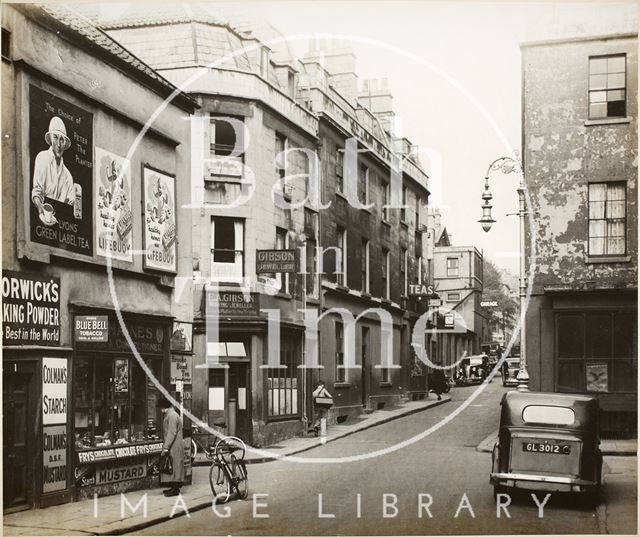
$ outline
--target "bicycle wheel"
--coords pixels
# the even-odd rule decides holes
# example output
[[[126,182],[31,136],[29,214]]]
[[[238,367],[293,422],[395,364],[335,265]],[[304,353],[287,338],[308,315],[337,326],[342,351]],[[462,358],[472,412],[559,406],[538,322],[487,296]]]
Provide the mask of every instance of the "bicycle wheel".
[[[234,454],[238,460],[244,459],[246,451],[246,446],[244,442],[240,438],[233,436],[229,436],[225,437],[221,437],[219,441],[229,448]]]
[[[231,493],[231,486],[227,474],[221,464],[215,461],[210,467],[209,478],[211,490],[214,497],[214,501],[221,504],[226,502],[229,500]]]
[[[230,469],[233,483],[240,499],[246,499],[248,495],[248,487],[247,470],[244,461],[235,457],[235,455],[231,455]]]

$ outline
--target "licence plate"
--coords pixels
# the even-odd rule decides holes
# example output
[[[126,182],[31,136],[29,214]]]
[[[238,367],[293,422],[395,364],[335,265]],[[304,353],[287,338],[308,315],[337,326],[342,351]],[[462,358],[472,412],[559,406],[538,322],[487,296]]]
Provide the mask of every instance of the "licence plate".
[[[524,452],[537,453],[553,454],[566,455],[570,454],[571,450],[570,446],[566,444],[553,444],[538,442],[527,442],[522,444],[523,450]]]

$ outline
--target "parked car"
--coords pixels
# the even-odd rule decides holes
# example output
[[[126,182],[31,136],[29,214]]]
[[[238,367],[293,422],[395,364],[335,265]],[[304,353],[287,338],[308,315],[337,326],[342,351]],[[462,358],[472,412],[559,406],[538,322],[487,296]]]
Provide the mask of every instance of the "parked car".
[[[517,376],[520,368],[520,357],[516,357],[510,356],[505,359],[502,366],[501,373],[503,386],[518,386]]]
[[[494,494],[513,488],[552,492],[561,491],[583,493],[595,500],[601,488],[602,456],[599,446],[598,414],[599,410],[597,398],[584,395],[511,391],[503,395],[498,440],[493,449],[490,482],[494,487]]]

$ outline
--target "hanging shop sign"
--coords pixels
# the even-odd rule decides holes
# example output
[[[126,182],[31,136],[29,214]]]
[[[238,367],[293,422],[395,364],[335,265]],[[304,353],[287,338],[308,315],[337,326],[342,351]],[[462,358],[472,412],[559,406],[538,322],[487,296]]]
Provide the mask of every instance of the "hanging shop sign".
[[[32,344],[52,346],[60,345],[60,278],[46,277],[9,271],[2,271],[3,323],[3,345],[23,345]]]
[[[42,421],[43,425],[56,424],[64,424],[67,420],[68,400],[67,396],[68,374],[68,360],[65,358],[50,358],[46,357],[42,359],[42,409],[43,417]]]
[[[173,326],[172,334],[170,342],[170,351],[179,351],[192,352],[192,323],[174,321]]]
[[[215,307],[217,307],[219,317],[255,317],[260,315],[259,298],[258,293],[243,293],[240,291],[226,291],[206,290],[206,309],[207,315],[213,315]]]
[[[297,272],[297,258],[295,249],[288,249],[284,250],[256,250],[256,274],[275,273],[293,273]]]
[[[133,217],[131,209],[131,194],[130,161],[96,146],[96,179],[97,193],[95,197],[95,233],[96,253],[101,256],[123,261],[132,262],[132,239]]]
[[[29,85],[29,129],[30,175],[29,203],[30,209],[30,238],[34,242],[89,256],[93,256],[93,115],[73,104],[35,86]]]
[[[168,272],[176,272],[177,268],[176,259],[176,218],[175,177],[154,169],[147,165],[143,165],[143,190],[144,212],[143,234],[144,268]]]
[[[76,315],[74,321],[74,340],[77,342],[107,342],[109,334],[109,318],[105,315],[96,316],[84,315]]]
[[[43,451],[43,493],[48,493],[66,489],[67,461],[67,427],[65,423],[60,425],[49,425],[43,427],[43,443],[42,447]]]
[[[192,384],[192,366],[193,360],[191,355],[171,355],[170,380],[170,384],[176,384],[177,382],[181,382],[185,384]]]

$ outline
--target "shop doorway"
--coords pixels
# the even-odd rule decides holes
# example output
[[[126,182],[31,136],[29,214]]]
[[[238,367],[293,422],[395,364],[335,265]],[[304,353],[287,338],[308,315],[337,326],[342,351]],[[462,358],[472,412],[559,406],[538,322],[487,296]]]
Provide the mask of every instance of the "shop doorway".
[[[32,481],[28,479],[28,442],[29,436],[27,428],[29,423],[28,415],[29,385],[32,375],[9,372],[5,370],[3,374],[3,490],[4,497],[3,506],[4,511],[13,511],[30,505],[33,496]]]
[[[251,429],[251,423],[249,410],[250,406],[249,398],[251,393],[249,375],[249,364],[241,362],[230,362],[228,373],[228,416],[227,431],[229,435],[237,436],[246,441],[250,441]]]

